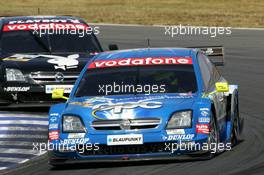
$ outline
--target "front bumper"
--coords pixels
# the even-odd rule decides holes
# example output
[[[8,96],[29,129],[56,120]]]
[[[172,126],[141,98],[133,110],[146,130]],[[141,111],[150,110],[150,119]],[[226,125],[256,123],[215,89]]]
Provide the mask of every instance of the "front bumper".
[[[210,158],[210,152],[200,151],[193,152],[191,153],[171,154],[166,153],[154,154],[144,154],[140,155],[138,154],[126,155],[112,156],[92,157],[85,157],[87,158],[75,156],[69,157],[58,157],[53,151],[49,151],[48,153],[49,157],[49,164],[54,165],[72,164],[79,163],[89,163],[104,162],[108,163],[117,162],[123,162],[150,161],[171,160],[206,160]]]
[[[174,159],[178,160],[201,159],[207,159],[210,157],[210,153],[207,149],[206,151],[193,149],[185,150],[175,149],[175,145],[179,144],[179,141],[168,142],[164,141],[163,142],[144,142],[143,145],[127,145],[109,146],[105,144],[99,144],[99,151],[89,150],[90,151],[82,150],[65,152],[54,150],[49,151],[49,160],[51,165],[56,165],[63,164],[95,162],[111,162],[134,161],[160,160],[167,160]],[[182,142],[180,143],[191,143],[200,144],[207,143],[207,136],[204,135],[198,139]],[[158,139],[157,138],[152,140],[154,141]],[[131,147],[133,149],[127,149]]]
[[[21,107],[44,106],[42,107],[47,106],[47,107],[53,104],[65,101],[60,99],[58,100],[53,100],[51,97],[51,93],[47,93],[46,90],[46,85],[31,84],[27,83],[20,84],[8,83],[10,84],[5,84],[0,87],[0,97],[1,95],[0,102],[0,106],[15,107]],[[52,84],[55,85],[57,84]]]

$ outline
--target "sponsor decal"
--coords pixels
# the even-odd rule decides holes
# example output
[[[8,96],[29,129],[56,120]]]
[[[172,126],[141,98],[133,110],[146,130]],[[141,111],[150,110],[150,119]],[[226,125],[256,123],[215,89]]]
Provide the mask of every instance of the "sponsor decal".
[[[64,70],[68,69],[77,68],[79,64],[79,61],[76,59],[79,58],[79,54],[72,54],[74,55],[70,55],[66,57],[61,56],[49,55],[41,55],[41,56],[49,58],[52,58],[46,62],[56,65],[53,67],[56,69],[60,69]]]
[[[59,113],[51,113],[50,116],[59,116]]]
[[[102,111],[109,110],[113,110],[113,113],[121,113],[123,109],[133,109],[138,107],[148,109],[152,109],[159,108],[163,105],[162,104],[161,102],[149,101],[138,101],[136,102],[125,102],[121,103],[105,104],[99,104],[94,106],[94,108],[98,109]]]
[[[82,138],[84,138],[85,134],[86,133],[69,133],[68,136],[69,139]]]
[[[185,134],[185,130],[183,129],[169,129],[171,130],[166,130],[166,132],[168,135],[173,134]]]
[[[205,52],[207,55],[213,54],[214,52],[215,51],[211,48],[207,48]]]
[[[18,61],[25,62],[31,60],[28,58],[18,58],[20,59],[13,57],[10,57],[2,59],[5,61]]]
[[[102,119],[95,113],[98,111],[103,111],[112,110],[113,114],[118,114],[122,113],[122,110],[125,109],[132,109],[140,107],[140,108],[149,109],[153,109],[162,107],[162,103],[161,102],[149,101],[145,101],[141,100],[143,101],[132,102],[112,103],[106,103],[95,105],[93,107],[92,116],[98,119]]]
[[[68,104],[75,105],[79,105],[85,107],[91,107],[97,103],[104,103],[109,102],[114,99],[102,97],[94,97],[92,98],[86,99],[85,101],[81,102],[76,101],[72,102],[71,102]]]
[[[111,67],[130,66],[138,66],[155,65],[182,64],[192,64],[192,59],[189,57],[149,57],[145,58],[122,58],[113,60],[109,60],[97,61],[91,63],[88,68],[100,68]]]
[[[84,144],[88,142],[89,142],[90,139],[88,138],[75,138],[73,139],[65,139],[60,141],[61,144]]]
[[[209,111],[209,108],[200,108],[200,111]]]
[[[30,90],[30,87],[4,87],[4,91],[9,92],[25,92]]]
[[[53,123],[57,122],[57,117],[54,116],[50,118],[50,122]]]
[[[3,60],[8,61],[20,61],[25,62],[35,58],[39,57],[38,55],[34,55],[20,54],[15,54],[11,56],[3,59]]]
[[[152,96],[136,97],[132,96],[127,98],[114,98],[98,97],[88,98],[84,101],[81,102],[75,101],[68,103],[74,105],[79,105],[85,107],[91,107],[99,103],[103,103],[103,102],[111,104],[113,104],[112,100],[113,101],[117,102],[121,101],[138,100],[138,101],[142,100],[143,101],[161,100],[166,99],[186,99],[193,98],[193,95],[187,94],[182,94],[174,96],[162,95]]]
[[[87,26],[89,25],[78,23],[80,24],[66,23],[35,23],[33,24],[10,24],[4,25],[3,30],[5,32],[13,31],[28,30],[66,30],[85,30],[90,27]]]
[[[49,130],[56,129],[58,129],[58,124],[54,123],[53,124],[49,124]]]
[[[202,115],[198,118],[198,122],[201,123],[209,123],[210,121],[210,117],[209,116],[210,112],[209,108],[200,108],[200,115]]]
[[[32,19],[20,20],[9,21],[8,24],[22,24],[39,23],[76,23],[74,24],[82,23],[77,19],[59,19],[54,17],[56,16],[50,16],[50,18],[43,18],[39,19],[40,17],[39,15],[35,20],[33,16]],[[47,17],[46,15],[45,17]]]
[[[208,116],[209,114],[209,112],[205,111],[201,111],[201,115],[204,117]]]
[[[198,120],[199,123],[209,123],[210,122],[210,118],[208,117],[199,117]]]
[[[65,94],[66,93],[70,93],[72,91],[73,85],[46,85],[45,88],[45,93],[47,94],[51,94],[53,90],[58,89],[64,89]]]
[[[75,101],[68,104],[75,105],[79,105],[85,107],[92,108],[92,116],[97,119],[104,120],[106,119],[104,118],[100,118],[102,117],[98,116],[98,112],[102,112],[111,111],[111,116],[113,116],[113,114],[121,114],[123,111],[123,109],[130,109],[132,110],[136,108],[153,109],[162,107],[162,102],[152,101],[152,98],[134,98],[136,97],[118,99],[117,97],[116,99],[101,97],[94,97],[81,102]],[[139,99],[143,99],[135,102],[119,102],[117,101],[132,100],[136,100]]]
[[[128,145],[143,144],[143,135],[141,134],[129,134],[125,135],[108,135],[107,138],[107,145]]]
[[[94,97],[92,98],[86,99],[84,103],[89,103],[90,104],[98,102],[108,102],[115,99],[110,98],[100,97]]]
[[[196,132],[199,134],[209,134],[209,124],[197,124],[196,127]]]
[[[2,60],[11,61],[28,61],[32,59],[43,57],[44,58],[49,58],[49,60],[47,60],[48,63],[53,64],[55,69],[61,69],[63,70],[77,68],[79,64],[79,62],[77,59],[79,58],[79,54],[74,54],[66,56],[68,57],[53,55],[41,55],[43,54],[35,55],[17,54],[16,54]]]
[[[49,134],[49,139],[50,141],[55,140],[59,140],[59,130],[54,130],[56,131],[50,131]]]
[[[77,101],[69,102],[69,104],[74,105],[78,105],[84,107],[92,108],[92,116],[96,118],[96,119],[105,120],[105,117],[110,118],[121,117],[119,116],[114,116],[114,114],[124,114],[124,112],[129,112],[129,114],[127,115],[134,113],[134,115],[136,111],[132,111],[132,110],[136,108],[136,107],[141,108],[151,109],[158,108],[162,107],[162,102],[159,102],[155,100],[172,99],[178,99],[193,98],[193,95],[187,95],[182,94],[181,96],[177,95],[178,96],[171,96],[165,95],[159,96],[131,97],[133,96],[126,98],[114,98],[98,97],[88,98],[83,101]],[[125,109],[131,109],[131,111],[122,111]],[[141,102],[145,102],[140,105],[136,104],[138,103],[140,104]],[[104,114],[103,117],[102,117],[98,114]],[[134,102],[132,102],[136,100],[138,101]],[[110,113],[107,112],[110,111]]]
[[[70,102],[69,104],[73,105],[77,105],[85,107],[90,107],[93,105],[91,103],[87,102],[80,102],[74,101],[76,102]]]
[[[183,140],[192,140],[193,139],[195,135],[193,134],[177,134],[173,135],[169,135],[164,137],[163,139],[167,141]]]

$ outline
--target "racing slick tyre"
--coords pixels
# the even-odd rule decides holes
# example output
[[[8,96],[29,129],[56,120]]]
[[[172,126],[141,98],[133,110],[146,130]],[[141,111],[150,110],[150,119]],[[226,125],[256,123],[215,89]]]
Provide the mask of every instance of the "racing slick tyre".
[[[238,144],[238,143],[241,139],[241,132],[242,128],[241,121],[242,121],[239,116],[239,106],[238,95],[237,90],[234,95],[232,95],[231,111],[230,112],[233,119],[232,130],[230,138],[231,146],[234,146]]]
[[[211,112],[211,119],[209,125],[209,126],[208,143],[207,141],[209,150],[208,157],[208,159],[212,159],[218,152],[219,154],[218,146],[220,138],[219,131],[216,119],[215,120],[215,116],[213,112]]]

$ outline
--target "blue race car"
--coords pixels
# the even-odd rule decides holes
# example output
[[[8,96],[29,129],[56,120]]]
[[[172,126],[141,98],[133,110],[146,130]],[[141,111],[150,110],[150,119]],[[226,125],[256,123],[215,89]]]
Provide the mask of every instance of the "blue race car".
[[[239,116],[238,101],[238,86],[229,84],[218,72],[215,65],[223,65],[223,47],[212,47],[210,48],[152,48],[115,51],[101,53],[88,62],[76,82],[69,98],[63,95],[63,89],[55,89],[52,94],[53,99],[61,98],[68,99],[65,103],[55,105],[50,108],[49,117],[49,156],[50,164],[56,166],[67,163],[84,162],[135,160],[197,158],[211,158],[216,154],[229,149],[239,141],[242,128],[242,121]]]

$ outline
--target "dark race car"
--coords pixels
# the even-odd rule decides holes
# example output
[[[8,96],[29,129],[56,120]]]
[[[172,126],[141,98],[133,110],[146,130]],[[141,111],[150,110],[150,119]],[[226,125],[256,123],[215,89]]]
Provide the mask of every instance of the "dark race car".
[[[90,27],[81,19],[76,17],[62,16],[29,16],[27,17],[6,17],[0,18],[0,106],[4,107],[36,105],[41,106],[49,105],[55,101],[51,99],[51,93],[53,89],[64,89],[66,93],[70,93],[72,87],[80,72],[89,59],[103,50],[95,35],[99,33],[98,27]]]

